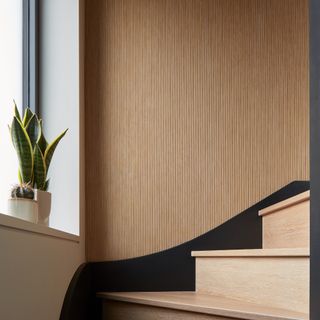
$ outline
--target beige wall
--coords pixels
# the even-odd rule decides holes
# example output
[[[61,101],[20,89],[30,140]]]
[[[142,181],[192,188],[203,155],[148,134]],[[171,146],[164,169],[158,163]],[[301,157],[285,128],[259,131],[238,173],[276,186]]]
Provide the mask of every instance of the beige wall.
[[[110,260],[139,256],[168,248],[193,238],[215,227],[280,187],[295,179],[309,179],[308,136],[308,0],[91,0],[86,5],[86,199],[87,256],[89,260]]]
[[[74,273],[77,269],[79,265],[85,261],[84,237],[81,237],[79,243],[75,242],[22,231],[0,226],[0,239],[1,245],[0,258],[1,262],[0,267],[0,279],[1,283],[0,298],[0,319],[25,320],[55,320],[59,319],[62,306],[67,289]]]

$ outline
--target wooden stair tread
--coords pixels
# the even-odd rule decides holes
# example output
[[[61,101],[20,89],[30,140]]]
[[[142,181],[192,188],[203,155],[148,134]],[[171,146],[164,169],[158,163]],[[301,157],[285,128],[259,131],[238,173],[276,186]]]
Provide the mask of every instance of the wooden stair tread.
[[[275,212],[286,208],[297,204],[308,200],[310,199],[310,192],[309,190],[292,197],[282,201],[270,206],[263,209],[259,211],[259,216],[262,216],[273,213]]]
[[[242,250],[244,249],[236,250],[220,250],[198,251],[192,251],[191,255],[194,257],[310,257],[310,252],[308,248],[281,248],[279,249],[248,249]]]
[[[193,292],[123,292],[119,293],[101,292],[96,296],[109,300],[131,303],[139,304],[186,311],[232,318],[238,319],[259,320],[293,320],[308,319],[308,315],[303,313],[296,312],[264,306],[227,298]]]

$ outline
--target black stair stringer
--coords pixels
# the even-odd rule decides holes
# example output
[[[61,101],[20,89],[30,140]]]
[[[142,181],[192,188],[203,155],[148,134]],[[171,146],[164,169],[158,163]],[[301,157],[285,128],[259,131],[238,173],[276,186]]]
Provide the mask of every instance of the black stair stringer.
[[[101,291],[118,291],[122,292],[135,291],[195,291],[195,259],[191,257],[191,251],[198,250],[256,249],[262,248],[262,220],[258,215],[259,210],[310,189],[308,181],[294,181],[275,192],[221,225],[200,236],[189,241],[169,249],[156,253],[140,257],[125,260],[113,261],[91,262],[79,267],[70,283],[63,305],[60,320],[76,320],[92,319],[95,312],[98,320],[100,316],[99,302],[95,297],[95,293]]]

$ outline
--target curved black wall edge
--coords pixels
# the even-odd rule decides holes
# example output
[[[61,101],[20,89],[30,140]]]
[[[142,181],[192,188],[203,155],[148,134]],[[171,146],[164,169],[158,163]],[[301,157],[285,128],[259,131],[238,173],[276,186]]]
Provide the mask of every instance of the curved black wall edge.
[[[88,306],[93,307],[94,292],[105,291],[195,291],[195,259],[191,257],[191,251],[196,250],[254,249],[262,247],[262,220],[258,215],[258,211],[266,207],[305,191],[309,189],[309,181],[294,181],[244,211],[216,228],[196,238],[175,247],[153,254],[125,260],[98,262],[89,263],[80,270],[78,269],[69,286],[62,311],[67,310],[66,314],[77,314],[72,312],[73,308],[78,308],[80,303],[80,309],[84,311],[83,316],[88,309],[83,306],[86,297]],[[95,319],[83,317],[79,314],[76,318],[60,318],[60,320],[83,319]],[[77,290],[87,290],[87,292],[77,292]],[[93,296],[89,296],[89,291]]]
[[[97,319],[101,319],[101,309],[100,302],[95,296],[95,292],[93,286],[91,264],[89,263],[84,263],[79,266],[72,278],[67,290],[60,315],[60,320],[74,320]]]

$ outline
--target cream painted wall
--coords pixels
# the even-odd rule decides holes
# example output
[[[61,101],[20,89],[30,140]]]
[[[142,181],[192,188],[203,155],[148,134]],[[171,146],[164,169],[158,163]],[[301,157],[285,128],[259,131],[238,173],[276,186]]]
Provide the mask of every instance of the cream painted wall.
[[[71,219],[76,219],[75,230],[80,229],[80,243],[12,229],[0,226],[0,319],[11,320],[58,320],[66,290],[77,267],[85,261],[84,238],[84,196],[82,188],[83,182],[80,178],[70,192],[72,205],[70,205],[70,197],[66,203],[61,202],[59,208],[55,207],[54,214],[58,214],[53,220],[62,222],[61,218],[66,216],[67,225]],[[41,81],[46,90],[42,90],[41,103],[50,108],[62,101],[68,104],[70,109],[77,111],[72,127],[75,131],[69,135],[69,139],[78,139],[78,145],[73,149],[60,150],[53,161],[70,169],[73,163],[72,173],[83,178],[83,162],[78,160],[82,158],[82,126],[83,102],[82,59],[82,41],[79,37],[83,26],[82,11],[82,0],[55,1],[47,0],[42,0],[42,8],[45,17],[50,17],[50,21],[42,19],[42,23],[49,23],[42,30],[50,30],[50,37],[46,39],[47,46],[51,42],[50,51],[45,53],[41,62],[42,66]],[[61,169],[64,175],[64,181],[58,180],[60,184],[65,183],[71,189],[73,176],[68,176],[68,171]],[[48,129],[56,132],[60,126],[67,125],[60,121],[56,125],[50,121],[52,127]],[[67,34],[63,47],[56,48],[53,44],[57,43]],[[65,164],[61,164],[59,158],[63,155],[67,160]],[[55,78],[56,70],[60,71],[60,78]],[[69,111],[67,120],[71,122],[71,116]],[[52,28],[54,24],[59,25],[57,29]],[[50,191],[57,192],[57,187]],[[57,50],[57,55],[54,54],[53,50]],[[54,34],[60,39],[53,38]],[[63,34],[61,28],[64,24]],[[68,72],[67,76],[64,72]]]
[[[0,241],[1,245],[0,256],[0,319],[13,320],[58,320],[66,290],[76,269],[84,260],[83,240],[79,243],[69,241],[0,227]]]

